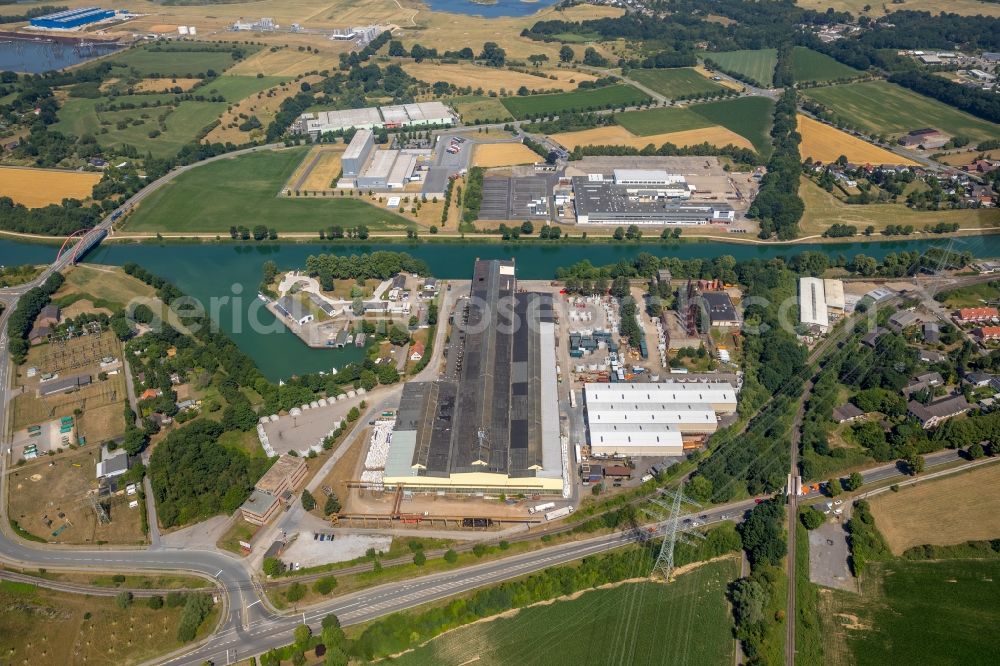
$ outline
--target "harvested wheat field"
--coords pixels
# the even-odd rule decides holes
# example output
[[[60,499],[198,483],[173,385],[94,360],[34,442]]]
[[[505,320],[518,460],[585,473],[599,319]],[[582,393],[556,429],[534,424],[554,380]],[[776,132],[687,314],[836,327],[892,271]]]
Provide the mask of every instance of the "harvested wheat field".
[[[31,208],[43,207],[50,204],[58,204],[65,198],[73,198],[83,200],[90,198],[93,186],[101,180],[101,173],[65,171],[50,169],[42,169],[11,167],[0,167],[0,195],[10,197],[15,203],[19,203]]]
[[[883,493],[869,501],[876,523],[894,554],[898,555],[911,547],[926,544],[942,545],[955,544],[970,540],[986,540],[1000,537],[1000,465],[990,464],[970,472],[900,488],[899,492]]]
[[[133,86],[133,90],[138,93],[151,93],[172,91],[175,87],[179,87],[184,91],[188,91],[203,80],[196,78],[148,78],[142,80]]]
[[[536,153],[520,143],[496,143],[492,144],[480,144],[475,146],[473,157],[474,166],[489,168],[490,167],[500,167],[534,163],[541,159]]]
[[[236,64],[225,73],[233,75],[245,75],[254,76],[259,73],[269,76],[294,76],[308,72],[330,68],[332,63],[336,62],[335,54],[329,53],[317,54],[304,52],[289,48],[284,48],[274,52],[269,49],[265,49]]]
[[[882,148],[875,146],[833,127],[800,114],[797,118],[797,128],[802,138],[800,148],[802,158],[810,157],[815,161],[834,162],[843,154],[851,163],[866,164],[916,165],[916,163]]]
[[[522,85],[530,90],[574,90],[579,82],[594,80],[593,75],[565,70],[540,70],[540,75],[527,74],[508,70],[468,64],[455,64],[439,65],[424,62],[403,64],[403,69],[409,74],[420,80],[430,83],[445,81],[458,87],[481,88],[485,91],[499,92],[502,88],[511,93],[516,92]],[[555,76],[556,80],[548,78],[549,74]]]
[[[636,136],[621,126],[613,125],[586,130],[556,134],[550,137],[570,150],[577,146],[606,145],[630,146],[640,150],[651,143],[657,147],[668,142],[680,146],[696,145],[706,142],[717,146],[732,145],[753,149],[749,140],[724,127],[717,126],[644,136]]]

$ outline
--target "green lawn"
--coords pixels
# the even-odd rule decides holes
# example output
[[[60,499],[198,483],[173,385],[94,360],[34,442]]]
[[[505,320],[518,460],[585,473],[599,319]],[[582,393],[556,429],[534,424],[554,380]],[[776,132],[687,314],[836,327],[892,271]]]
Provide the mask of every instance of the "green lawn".
[[[743,97],[736,99],[694,105],[689,109],[713,123],[723,126],[749,139],[759,153],[766,156],[771,152],[771,139],[769,134],[772,122],[774,105],[770,99],[762,97]]]
[[[643,136],[696,129],[711,126],[713,122],[687,108],[657,108],[644,111],[635,111],[615,115],[616,122],[634,134]]]
[[[839,62],[831,57],[804,47],[797,46],[793,48],[791,61],[793,78],[797,82],[821,82],[854,77],[860,75],[862,72]]]
[[[673,69],[640,69],[632,70],[628,76],[639,83],[669,98],[677,98],[717,92],[724,88],[690,68],[675,68]]]
[[[632,583],[613,588],[586,592],[577,599],[523,609],[513,616],[457,629],[393,660],[403,666],[452,666],[474,663],[478,666],[502,666],[513,664],[520,666],[573,666],[581,664],[604,664],[656,666],[713,665],[733,663],[732,619],[725,595],[727,584],[738,576],[738,562],[730,558],[704,565],[667,585],[652,583]]]
[[[568,112],[577,112],[637,105],[651,100],[648,96],[632,86],[620,84],[590,90],[581,90],[564,93],[509,97],[503,99],[503,104],[515,118],[522,119],[532,115],[550,115]]]
[[[1000,282],[978,284],[947,291],[940,294],[946,306],[951,309],[970,307],[981,307],[988,301],[995,301],[1000,295]]]
[[[837,117],[849,126],[854,126],[876,134],[900,135],[919,128],[934,127],[952,135],[961,135],[970,138],[973,143],[1000,136],[1000,126],[977,118],[938,101],[918,94],[900,86],[883,81],[864,82],[804,90],[804,94],[829,108]]]
[[[192,92],[197,95],[204,95],[209,96],[222,95],[227,102],[237,102],[255,93],[277,86],[285,81],[287,77],[269,76],[262,77],[248,76],[232,76],[224,75],[207,84],[198,87]]]
[[[180,43],[175,44],[167,42],[158,44],[152,47],[148,46],[134,48],[107,59],[113,64],[123,64],[144,76],[156,75],[186,77],[204,74],[211,70],[220,73],[233,66],[237,61],[230,50],[218,50],[211,46],[206,46],[206,50],[191,50],[195,45]],[[262,47],[240,44],[239,48],[243,49],[247,55],[255,52]]]
[[[914,562],[895,560],[885,564],[872,566],[861,596],[836,591],[835,600],[838,612],[856,615],[863,629],[843,629],[854,662],[860,666],[893,664],[996,664],[996,655],[1000,654],[1000,634],[992,630],[1000,619],[1000,560],[946,560],[934,562]]]
[[[457,110],[464,124],[473,124],[477,122],[493,122],[506,120],[511,117],[507,109],[498,98],[485,96],[470,95],[452,98],[447,101]]]
[[[192,169],[151,195],[128,220],[126,230],[140,232],[195,232],[227,234],[231,226],[263,224],[280,232],[306,232],[337,225],[347,228],[363,224],[372,230],[393,228],[402,229],[411,226],[405,219],[357,199],[342,197],[327,197],[280,198],[276,196],[306,154],[305,148],[262,152],[219,161]]]
[[[773,82],[773,75],[777,60],[777,49],[761,49],[759,50],[742,50],[722,52],[710,52],[703,54],[704,59],[714,61],[720,67],[728,71],[739,73],[766,87],[770,87]]]

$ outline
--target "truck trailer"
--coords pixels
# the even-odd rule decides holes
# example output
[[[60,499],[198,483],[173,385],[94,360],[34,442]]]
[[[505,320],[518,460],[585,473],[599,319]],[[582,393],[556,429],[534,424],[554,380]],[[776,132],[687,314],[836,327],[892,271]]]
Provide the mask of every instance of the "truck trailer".
[[[571,506],[567,506],[562,508],[551,511],[545,514],[546,521],[551,521],[570,515],[575,509]]]
[[[529,507],[528,512],[530,514],[534,514],[540,512],[544,512],[554,508],[556,506],[554,502],[548,502],[533,507]]]

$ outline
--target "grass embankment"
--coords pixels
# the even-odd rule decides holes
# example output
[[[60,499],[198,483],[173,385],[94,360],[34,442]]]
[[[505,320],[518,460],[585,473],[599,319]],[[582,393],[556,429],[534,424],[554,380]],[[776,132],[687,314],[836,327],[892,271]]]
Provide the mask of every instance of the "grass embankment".
[[[227,237],[231,226],[252,226],[262,224],[279,232],[317,232],[334,224],[347,228],[364,225],[371,230],[406,229],[411,223],[396,214],[380,209],[357,198],[345,197],[278,197],[279,192],[297,168],[307,149],[266,151],[218,161],[195,168],[153,193],[126,222],[125,230],[139,232],[169,232],[216,233]]]

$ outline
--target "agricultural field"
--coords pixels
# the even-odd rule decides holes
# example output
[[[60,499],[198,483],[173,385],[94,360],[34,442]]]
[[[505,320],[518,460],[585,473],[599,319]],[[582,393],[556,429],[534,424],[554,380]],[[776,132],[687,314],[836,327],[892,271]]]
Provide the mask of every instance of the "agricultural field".
[[[629,74],[629,78],[669,98],[689,97],[697,95],[714,93],[723,90],[722,86],[701,75],[691,68],[676,68],[672,69],[634,69]]]
[[[196,78],[170,77],[172,78],[149,78],[143,79],[130,86],[131,91],[135,93],[169,93],[175,88],[179,88],[185,92],[189,91],[196,86],[202,83],[202,79]],[[100,90],[103,92],[117,87],[119,80],[115,79],[111,79],[103,83]]]
[[[810,157],[815,161],[826,163],[834,162],[842,155],[847,157],[848,161],[858,164],[916,165],[917,163],[884,149],[857,138],[836,128],[800,114],[797,118],[797,128],[801,137],[800,152],[803,158]]]
[[[890,224],[901,225],[910,224],[919,229],[928,224],[935,224],[939,222],[958,223],[961,228],[979,229],[1000,227],[1000,210],[987,208],[931,211],[918,211],[907,207],[903,204],[885,204],[851,205],[840,200],[803,176],[798,193],[805,203],[805,211],[799,226],[802,235],[820,235],[834,223],[854,225],[860,232],[870,224],[880,231]]]
[[[59,203],[65,198],[88,200],[91,196],[93,187],[101,180],[101,173],[13,167],[0,167],[0,195],[10,197],[15,203],[22,204],[29,208],[36,208]]]
[[[753,149],[749,140],[721,126],[711,126],[697,129],[643,136],[636,136],[621,126],[613,125],[586,130],[556,134],[550,137],[571,151],[575,146],[606,145],[626,145],[640,150],[651,144],[658,147],[668,142],[678,146],[698,145],[707,142],[713,145],[722,146],[729,144]]]
[[[453,98],[446,101],[458,112],[464,124],[489,123],[508,120],[513,118],[499,99],[485,96],[465,96]]]
[[[118,608],[114,597],[100,597],[52,591],[26,583],[2,581],[0,585],[0,606],[5,610],[0,615],[0,649],[9,663],[123,665],[141,663],[178,648],[177,630],[184,607],[149,609],[144,599],[138,598],[125,610]],[[199,638],[215,627],[218,615],[214,610],[200,628]]]
[[[770,153],[770,141],[768,135],[774,103],[765,98],[745,97],[738,99],[699,104],[681,108],[660,108],[615,115],[616,121],[634,134],[645,136],[720,126],[749,140],[755,149],[765,155]]]
[[[336,223],[344,227],[352,227],[362,224],[373,230],[407,228],[407,220],[395,214],[375,207],[357,198],[339,197],[278,197],[279,192],[299,166],[307,151],[301,148],[257,153],[219,161],[196,168],[182,175],[147,198],[129,218],[125,228],[126,232],[159,232],[228,234],[230,226],[263,224],[280,232],[313,232]]]
[[[969,150],[961,150],[963,151],[950,153],[936,158],[939,162],[953,166],[961,166],[969,164],[977,159],[981,157],[985,159],[997,160],[1000,159],[1000,150],[983,151]]]
[[[326,70],[335,59],[335,55],[328,53],[319,54],[315,53],[300,51],[290,48],[277,48],[273,50],[269,48],[260,51],[242,60],[228,70],[226,74],[255,76],[259,73],[269,76],[292,77],[312,71]]]
[[[508,143],[477,144],[474,148],[473,159],[473,165],[486,168],[511,166],[525,164],[532,164],[542,159],[539,155],[521,143]]]
[[[854,77],[860,75],[861,71],[845,65],[822,53],[804,47],[794,46],[792,54],[791,63],[792,73],[795,81],[800,83],[809,82],[821,82]]]
[[[316,146],[309,151],[286,185],[290,190],[309,191],[315,191],[332,189],[334,181],[341,172],[341,158],[346,148],[344,143],[339,144]]]
[[[323,79],[318,75],[308,75],[297,81],[287,81],[265,90],[255,91],[235,104],[230,104],[220,119],[220,123],[203,140],[208,143],[229,141],[238,145],[263,135],[267,127],[274,119],[284,100],[297,94],[301,89],[302,82],[314,85]],[[260,128],[248,131],[238,129],[247,120],[240,116],[254,116],[262,123]]]
[[[924,544],[947,545],[973,540],[985,540],[1000,538],[1000,493],[994,490],[1000,486],[1000,465],[988,465],[969,472],[902,488],[896,493],[883,493],[869,500],[877,524],[893,553],[899,555],[911,547]],[[974,488],[982,491],[970,492]]]
[[[911,11],[925,11],[935,14],[941,12],[941,4],[936,0],[904,0],[898,3],[887,3],[883,5],[875,5],[867,0],[796,0],[796,4],[804,8],[822,11],[832,8],[836,11],[848,11],[856,17],[867,16],[873,19],[880,17],[885,12],[890,12],[902,10]],[[1000,17],[1000,8],[994,3],[978,0],[950,0],[947,7],[947,12],[969,16],[980,15]],[[869,11],[864,11],[867,6]]]
[[[125,66],[143,76],[174,76],[187,77],[204,75],[210,70],[220,73],[233,66],[235,61],[230,50],[224,50],[209,46],[208,50],[200,51],[189,50],[194,45],[185,43],[162,42],[153,47],[144,46],[136,47],[110,57],[107,61]],[[241,44],[241,48],[250,53],[256,52],[261,47]]]
[[[889,562],[870,564],[862,579],[862,594],[823,590],[821,594],[820,611],[824,632],[824,663],[834,665],[875,666],[890,663],[913,664],[986,664],[995,661],[987,655],[1000,654],[1000,634],[983,628],[994,626],[1000,618],[1000,590],[994,581],[1000,580],[1000,560],[969,560],[915,561],[894,560]]]
[[[959,135],[968,137],[973,143],[997,137],[1000,133],[1000,126],[977,118],[937,101],[884,81],[872,81],[804,90],[803,94],[824,105],[847,124],[857,126],[871,133],[898,136],[918,128],[929,127],[937,128],[953,136]]]
[[[727,584],[739,575],[739,567],[733,558],[705,564],[680,576],[668,586],[649,582],[635,582],[597,589],[574,595],[569,599],[539,604],[451,631],[393,660],[402,666],[454,666],[471,663],[484,666],[509,664],[559,666],[574,664],[607,664],[611,663],[692,665],[728,663],[733,661],[732,620],[725,594]]]
[[[594,75],[560,69],[539,69],[537,75],[499,68],[480,66],[467,63],[447,64],[406,62],[402,66],[405,72],[419,80],[432,84],[438,81],[444,81],[460,88],[468,87],[474,90],[481,88],[485,92],[493,91],[500,94],[502,89],[511,95],[523,86],[531,90],[574,90],[581,81],[590,81],[596,79]],[[555,76],[555,80],[548,77]]]
[[[617,84],[601,88],[554,94],[504,98],[502,102],[515,118],[522,119],[532,115],[557,115],[565,112],[594,110],[638,105],[650,101],[649,97],[634,87],[622,84]]]
[[[703,58],[712,60],[725,70],[739,73],[761,84],[765,87],[770,87],[773,83],[773,75],[777,60],[777,49],[761,49],[759,50],[742,50],[722,52],[707,52],[703,54]]]

